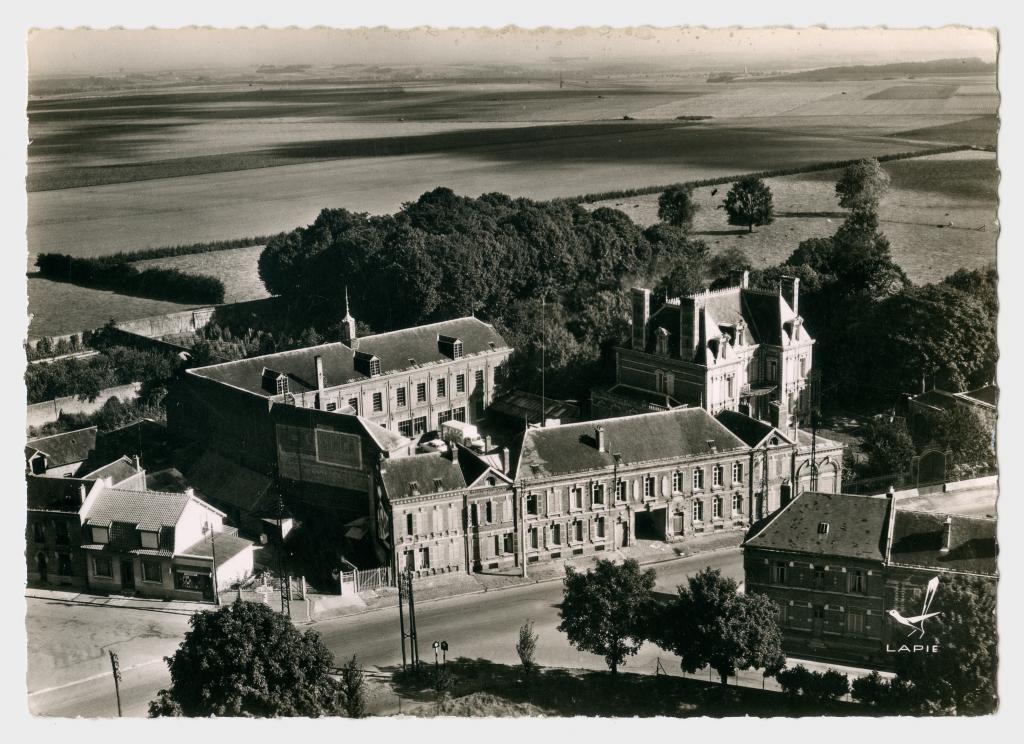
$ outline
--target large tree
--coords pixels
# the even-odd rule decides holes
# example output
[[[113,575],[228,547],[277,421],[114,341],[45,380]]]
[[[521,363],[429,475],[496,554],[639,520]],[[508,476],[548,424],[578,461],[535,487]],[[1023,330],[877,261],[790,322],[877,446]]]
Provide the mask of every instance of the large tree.
[[[686,230],[692,229],[693,220],[699,207],[693,200],[692,193],[692,187],[680,184],[676,184],[667,188],[658,198],[658,216],[660,220],[672,226]]]
[[[579,650],[603,656],[613,675],[629,656],[635,655],[643,644],[651,610],[655,573],[652,569],[642,570],[635,560],[630,559],[619,565],[607,560],[599,560],[594,568],[581,573],[568,564],[564,581],[564,594],[560,612],[561,622],[557,629],[565,633],[571,645]]]
[[[877,159],[868,158],[857,161],[846,168],[836,184],[835,191],[841,207],[853,210],[876,210],[881,199],[889,188],[890,178]]]
[[[723,684],[740,669],[760,668],[773,672],[781,668],[784,662],[781,633],[777,621],[779,608],[763,594],[738,594],[738,585],[733,579],[722,576],[720,570],[709,567],[689,578],[688,585],[679,587],[677,596],[652,620],[651,639],[661,647],[679,656],[681,668],[690,674],[708,665],[717,671]]]
[[[880,418],[871,420],[866,428],[862,448],[867,457],[867,466],[865,475],[878,476],[907,472],[916,453],[914,442],[903,418],[892,419]]]
[[[150,716],[212,716],[277,717],[298,716],[315,717],[338,714],[338,686],[328,674],[334,658],[314,630],[299,632],[288,618],[259,603],[237,601],[218,610],[197,612],[190,619],[191,628],[173,656],[165,658],[171,674],[171,687],[160,691],[158,699],[150,704]]]
[[[772,194],[768,186],[760,179],[753,176],[747,176],[738,180],[729,191],[722,205],[728,214],[728,224],[746,226],[749,232],[753,232],[753,227],[769,224],[774,221],[774,210]]]

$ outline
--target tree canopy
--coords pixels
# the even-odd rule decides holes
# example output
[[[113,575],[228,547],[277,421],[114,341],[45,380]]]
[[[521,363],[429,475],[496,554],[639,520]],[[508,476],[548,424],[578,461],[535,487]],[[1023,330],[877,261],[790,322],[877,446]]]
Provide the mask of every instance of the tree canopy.
[[[658,198],[658,216],[660,220],[670,225],[687,230],[691,229],[694,218],[699,207],[693,200],[692,195],[693,187],[677,184],[667,188]]]
[[[636,560],[630,559],[618,565],[608,560],[599,560],[594,568],[583,573],[576,570],[570,565],[566,567],[563,602],[560,610],[561,622],[557,629],[565,633],[571,645],[579,650],[601,655],[614,675],[628,657],[636,654],[644,642],[652,607],[652,592],[655,581],[654,569],[642,570]]]
[[[867,158],[851,164],[843,172],[835,187],[835,191],[841,207],[854,210],[876,210],[881,199],[889,188],[890,177],[876,158]]]
[[[680,586],[676,597],[662,609],[652,624],[652,640],[663,648],[679,656],[681,668],[690,674],[708,665],[718,672],[723,685],[740,669],[761,668],[773,672],[781,668],[784,662],[781,633],[777,623],[779,608],[766,596],[758,594],[738,594],[738,584],[732,579],[722,576],[720,571],[709,567],[690,577],[686,586]]]
[[[884,418],[877,418],[869,421],[861,446],[867,457],[867,466],[864,475],[875,476],[904,473],[910,470],[912,458],[916,455],[915,445],[904,419],[900,418],[891,421]]]
[[[203,717],[214,716],[279,717],[301,716],[314,717],[338,714],[338,686],[328,674],[334,658],[314,630],[298,631],[290,620],[264,604],[237,601],[218,610],[196,612],[189,621],[191,627],[175,654],[165,659],[171,674],[171,687],[160,691],[159,698],[150,704],[150,715],[154,717],[172,715]]]
[[[760,226],[772,223],[774,219],[774,208],[772,194],[768,186],[759,178],[752,176],[747,176],[738,180],[726,195],[723,205],[727,213],[729,224],[746,226],[751,233],[754,226]]]

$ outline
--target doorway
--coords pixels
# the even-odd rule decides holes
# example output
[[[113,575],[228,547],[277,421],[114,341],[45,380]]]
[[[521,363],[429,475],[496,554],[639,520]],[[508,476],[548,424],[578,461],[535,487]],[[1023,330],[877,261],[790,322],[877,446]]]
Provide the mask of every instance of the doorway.
[[[648,510],[635,513],[635,534],[638,539],[664,541],[666,537],[665,533],[666,517],[666,508]]]
[[[824,606],[820,605],[815,605],[813,608],[813,636],[820,636],[822,632],[824,619]]]
[[[48,566],[46,558],[42,552],[37,555],[37,571],[39,575],[39,581],[43,583],[48,583]]]
[[[134,571],[134,562],[131,560],[121,560],[121,584],[123,590],[134,590],[135,586]]]

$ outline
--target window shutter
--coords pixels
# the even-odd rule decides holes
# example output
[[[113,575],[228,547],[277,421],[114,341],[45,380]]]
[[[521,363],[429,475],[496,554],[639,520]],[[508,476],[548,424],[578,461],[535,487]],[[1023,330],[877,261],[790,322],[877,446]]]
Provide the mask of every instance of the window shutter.
[[[570,512],[570,491],[569,487],[564,487],[560,489],[562,495],[563,509],[564,514]]]

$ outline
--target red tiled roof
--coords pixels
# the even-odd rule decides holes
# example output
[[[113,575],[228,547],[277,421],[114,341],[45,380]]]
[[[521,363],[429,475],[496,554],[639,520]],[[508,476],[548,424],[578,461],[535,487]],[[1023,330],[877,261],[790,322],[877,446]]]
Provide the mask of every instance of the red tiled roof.
[[[100,491],[86,516],[88,522],[95,524],[117,522],[129,524],[144,524],[154,527],[158,526],[175,527],[188,502],[192,497],[183,493],[170,493],[155,491],[143,491],[110,488]]]

